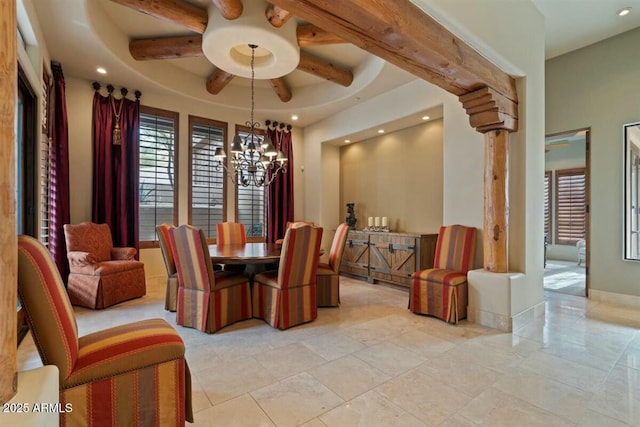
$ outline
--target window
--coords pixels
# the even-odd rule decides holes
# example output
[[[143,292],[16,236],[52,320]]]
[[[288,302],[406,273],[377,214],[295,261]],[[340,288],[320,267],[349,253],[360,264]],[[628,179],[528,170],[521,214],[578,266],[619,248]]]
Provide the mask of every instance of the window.
[[[142,106],[141,105],[140,122],[139,168],[139,237],[142,247],[151,247],[156,245],[157,239],[155,227],[161,223],[177,223],[177,196],[176,185],[177,143],[178,113]]]
[[[251,185],[245,187],[241,185],[236,185],[236,222],[244,224],[247,237],[262,237],[266,235],[265,220],[265,188]],[[236,133],[243,139],[249,135],[249,128],[245,126],[236,125]],[[265,135],[265,131],[261,129],[255,129],[255,133],[258,137],[257,143],[262,143]]]
[[[640,260],[640,210],[639,206],[640,202],[640,123],[632,123],[624,126],[625,146],[625,180],[624,229],[624,258],[630,260]]]
[[[37,215],[39,204],[37,187],[39,183],[38,163],[39,147],[36,135],[37,105],[37,98],[21,67],[19,67],[16,106],[15,126],[16,180],[16,230],[18,234],[24,234],[39,238]]]
[[[556,211],[556,244],[565,245],[573,245],[579,240],[585,238],[585,168],[556,170],[556,203],[555,207]]]
[[[551,234],[552,225],[551,212],[551,171],[546,171],[544,178],[544,233],[548,242],[550,242],[552,237]]]
[[[212,238],[216,236],[216,224],[226,220],[225,197],[226,191],[224,170],[217,166],[217,161],[213,158],[217,147],[226,148],[227,124],[209,119],[189,116],[190,138],[190,158],[189,165],[190,183],[189,206],[189,223],[204,230],[206,236]]]

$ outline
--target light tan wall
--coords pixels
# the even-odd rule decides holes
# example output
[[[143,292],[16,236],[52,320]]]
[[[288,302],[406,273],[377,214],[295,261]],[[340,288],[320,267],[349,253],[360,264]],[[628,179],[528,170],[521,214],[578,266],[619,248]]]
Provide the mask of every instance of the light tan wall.
[[[425,232],[437,232],[443,220],[443,146],[442,119],[430,122],[360,142],[343,146],[340,150],[340,163],[341,213],[346,217],[346,203],[354,202],[357,220],[356,228],[361,229],[366,226],[368,217],[385,216],[389,218],[390,228],[394,231]]]
[[[550,60],[546,62],[546,133],[553,133],[587,127],[591,127],[590,166],[590,218],[591,226],[589,238],[590,252],[590,288],[602,291],[639,296],[640,289],[637,285],[640,274],[640,262],[623,261],[623,146],[622,125],[640,120],[640,86],[639,82],[640,58],[637,51],[640,40],[640,29],[636,29],[587,47]]]

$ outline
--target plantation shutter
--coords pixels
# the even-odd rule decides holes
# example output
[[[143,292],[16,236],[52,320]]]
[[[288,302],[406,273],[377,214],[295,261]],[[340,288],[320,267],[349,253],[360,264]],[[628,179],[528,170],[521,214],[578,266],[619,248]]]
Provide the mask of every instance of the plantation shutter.
[[[139,177],[139,238],[141,242],[158,241],[155,228],[157,224],[168,223],[173,224],[177,221],[176,184],[176,142],[178,114],[142,106],[140,116]]]
[[[40,208],[41,212],[40,217],[40,234],[39,239],[48,249],[50,240],[50,235],[51,195],[51,172],[50,168],[51,156],[51,139],[45,135],[41,136],[40,149]]]
[[[546,171],[544,178],[544,233],[546,237],[548,242],[551,242],[552,237],[551,234],[551,195],[551,171]]]
[[[562,245],[573,245],[579,240],[585,238],[585,172],[584,168],[561,170],[556,171],[556,243]]]
[[[191,135],[190,158],[191,179],[190,192],[190,225],[203,229],[207,237],[216,237],[216,224],[225,221],[225,186],[224,171],[222,167],[218,167],[218,161],[214,159],[215,150],[219,147],[224,148],[226,137],[226,123],[223,123],[201,118],[190,117],[190,131]]]

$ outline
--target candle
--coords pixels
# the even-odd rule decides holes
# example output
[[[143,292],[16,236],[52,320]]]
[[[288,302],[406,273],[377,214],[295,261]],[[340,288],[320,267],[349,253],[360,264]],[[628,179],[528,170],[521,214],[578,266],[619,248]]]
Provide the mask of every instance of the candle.
[[[382,216],[382,227],[387,227],[388,225],[388,217],[384,216],[383,218]]]
[[[375,217],[374,223],[375,225],[375,227],[380,227],[380,217]]]
[[[368,217],[368,221],[367,223],[368,227],[372,227],[374,223],[374,221],[373,217]]]

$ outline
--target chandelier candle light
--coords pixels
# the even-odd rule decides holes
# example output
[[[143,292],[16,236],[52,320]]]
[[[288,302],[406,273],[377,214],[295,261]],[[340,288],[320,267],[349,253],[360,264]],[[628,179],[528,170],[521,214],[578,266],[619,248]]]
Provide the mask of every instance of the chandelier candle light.
[[[248,44],[251,51],[251,99],[250,120],[244,124],[250,129],[248,134],[243,140],[238,133],[234,136],[231,147],[231,169],[226,164],[226,153],[222,147],[215,148],[214,159],[218,162],[216,169],[223,168],[228,174],[234,183],[246,187],[250,185],[258,187],[267,186],[273,182],[279,172],[287,173],[287,158],[283,152],[276,149],[268,135],[266,134],[261,144],[256,130],[261,125],[254,120],[255,100],[254,82],[255,78],[255,51],[258,46],[254,44]]]

